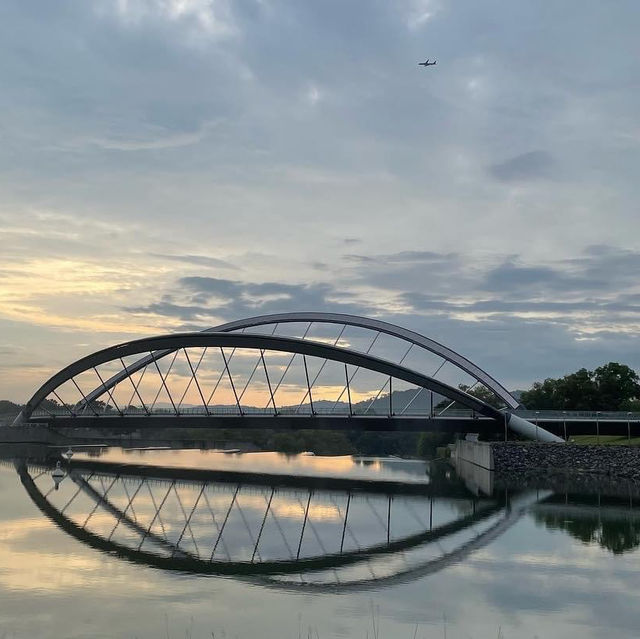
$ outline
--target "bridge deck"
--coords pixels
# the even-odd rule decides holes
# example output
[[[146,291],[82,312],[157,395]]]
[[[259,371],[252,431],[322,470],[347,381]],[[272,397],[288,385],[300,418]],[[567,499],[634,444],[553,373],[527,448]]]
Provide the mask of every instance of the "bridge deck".
[[[505,432],[502,426],[493,419],[475,415],[470,411],[456,410],[440,416],[419,415],[395,415],[391,416],[371,415],[293,415],[239,414],[212,415],[189,413],[178,416],[162,413],[130,415],[80,416],[60,415],[34,416],[26,423],[57,428],[86,428],[123,431],[165,428],[263,430],[309,430],[403,432],[471,432],[485,434]],[[515,413],[544,429],[565,438],[577,435],[602,435],[640,437],[640,413],[571,413],[516,411]]]

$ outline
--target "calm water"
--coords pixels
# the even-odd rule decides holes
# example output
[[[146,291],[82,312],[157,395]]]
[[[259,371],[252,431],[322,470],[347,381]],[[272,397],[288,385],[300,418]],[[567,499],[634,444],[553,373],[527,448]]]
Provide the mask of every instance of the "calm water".
[[[273,453],[228,454],[212,451],[112,451],[75,454],[56,490],[52,473],[55,450],[31,452],[29,458],[6,459],[0,469],[0,638],[120,637],[157,638],[266,637],[270,638],[327,637],[567,638],[640,637],[639,577],[640,501],[631,491],[610,490],[589,494],[568,491],[483,489],[490,494],[473,495],[479,478],[464,480],[439,465],[429,474],[424,463],[398,460],[286,456]],[[218,469],[262,474],[259,481],[244,477],[207,474]]]

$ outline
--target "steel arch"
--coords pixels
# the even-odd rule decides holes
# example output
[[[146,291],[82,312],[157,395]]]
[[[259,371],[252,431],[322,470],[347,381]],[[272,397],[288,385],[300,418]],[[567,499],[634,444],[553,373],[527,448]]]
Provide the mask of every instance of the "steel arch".
[[[180,348],[205,347],[236,348],[277,351],[316,357],[366,369],[413,384],[444,396],[473,410],[482,415],[503,422],[506,414],[475,397],[436,379],[383,359],[347,349],[302,339],[260,334],[222,332],[198,332],[170,334],[130,341],[101,350],[80,359],[61,370],[43,384],[25,405],[15,423],[29,419],[37,406],[61,385],[78,375],[103,363],[150,351],[162,351],[171,352]],[[107,391],[105,387],[101,387],[101,393],[94,398]]]
[[[363,328],[382,333],[401,339],[435,354],[450,362],[479,381],[503,401],[511,409],[516,409],[521,404],[500,383],[485,371],[463,356],[438,342],[411,330],[380,320],[347,314],[316,312],[293,312],[256,316],[226,323],[201,331],[204,333],[219,332],[230,332],[272,324],[295,323],[328,323]],[[164,349],[145,356],[108,379],[99,387],[87,394],[86,402],[90,402],[104,393],[105,387],[109,390],[122,380],[154,361],[170,354],[174,349]]]

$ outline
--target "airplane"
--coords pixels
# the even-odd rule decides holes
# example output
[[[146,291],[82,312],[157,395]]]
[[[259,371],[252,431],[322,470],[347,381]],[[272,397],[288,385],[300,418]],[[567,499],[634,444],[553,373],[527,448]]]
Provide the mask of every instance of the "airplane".
[[[423,66],[426,67],[436,65],[437,61],[431,62],[427,58],[426,62],[424,62],[418,63],[419,66]]]

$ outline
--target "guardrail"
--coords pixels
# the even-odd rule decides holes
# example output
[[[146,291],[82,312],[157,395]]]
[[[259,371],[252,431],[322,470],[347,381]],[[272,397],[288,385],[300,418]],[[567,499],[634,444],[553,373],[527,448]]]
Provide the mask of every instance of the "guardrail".
[[[516,410],[511,412],[532,422],[538,421],[611,421],[622,422],[627,421],[640,422],[640,412],[610,411],[550,411]],[[129,416],[162,415],[177,417],[172,408],[158,408],[148,411],[138,407],[128,407],[120,413],[111,408],[95,415],[87,409],[83,416],[116,418],[122,414]],[[177,416],[212,416],[239,415],[238,409],[235,405],[210,407],[208,412],[202,407],[185,407],[180,409]],[[368,410],[365,414],[354,407],[353,416],[388,417],[430,417],[429,413],[409,410],[398,410],[391,415],[386,411]],[[453,409],[439,410],[435,408],[432,417],[476,418],[478,414],[469,409]],[[55,417],[69,417],[69,409],[61,407],[51,410],[35,410],[32,418]],[[276,415],[308,417],[313,416],[309,410],[301,410],[297,406],[279,408]],[[244,415],[274,417],[273,409],[243,406],[242,411]],[[332,408],[314,407],[313,415],[332,416],[340,417],[349,415],[344,409],[339,411]]]

